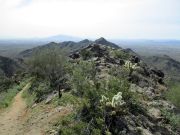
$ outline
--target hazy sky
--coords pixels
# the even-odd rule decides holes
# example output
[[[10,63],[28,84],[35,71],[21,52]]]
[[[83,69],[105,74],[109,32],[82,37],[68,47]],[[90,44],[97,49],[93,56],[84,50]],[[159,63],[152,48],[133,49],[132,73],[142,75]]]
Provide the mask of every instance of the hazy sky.
[[[84,37],[88,38],[89,37],[94,38],[103,36],[109,38],[126,38],[165,39],[180,39],[180,0],[0,0],[0,38],[32,37],[43,37],[60,34]]]

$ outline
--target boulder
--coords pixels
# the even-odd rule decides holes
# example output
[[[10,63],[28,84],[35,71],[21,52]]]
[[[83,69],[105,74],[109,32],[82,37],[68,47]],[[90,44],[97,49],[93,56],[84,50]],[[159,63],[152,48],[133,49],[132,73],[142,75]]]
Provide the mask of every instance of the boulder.
[[[151,69],[151,73],[152,73],[158,76],[159,77],[164,78],[164,74],[161,70]]]
[[[139,63],[140,62],[140,58],[136,56],[132,56],[130,61],[134,63]]]
[[[69,56],[69,57],[73,59],[77,59],[80,58],[80,54],[77,52],[72,54]]]

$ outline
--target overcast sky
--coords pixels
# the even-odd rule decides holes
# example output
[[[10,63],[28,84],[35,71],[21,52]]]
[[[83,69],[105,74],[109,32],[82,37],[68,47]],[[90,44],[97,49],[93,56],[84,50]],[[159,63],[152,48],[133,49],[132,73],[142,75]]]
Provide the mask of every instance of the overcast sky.
[[[105,38],[134,39],[180,39],[180,0],[0,0],[0,38],[20,38],[43,37],[61,34],[82,37],[88,38],[107,37]]]

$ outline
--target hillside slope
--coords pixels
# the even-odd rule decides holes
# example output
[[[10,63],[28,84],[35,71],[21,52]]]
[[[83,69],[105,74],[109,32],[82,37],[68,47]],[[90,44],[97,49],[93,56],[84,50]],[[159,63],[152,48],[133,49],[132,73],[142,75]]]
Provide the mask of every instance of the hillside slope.
[[[94,41],[85,40],[78,42],[49,43],[49,44],[24,51],[19,55],[23,58],[30,58],[30,56],[36,56],[27,67],[29,67],[29,76],[34,78],[32,85],[29,89],[26,94],[27,101],[31,101],[28,110],[30,113],[24,126],[26,130],[34,128],[34,124],[43,129],[43,124],[41,123],[48,121],[48,125],[43,132],[45,134],[50,134],[52,130],[54,134],[67,135],[71,134],[76,135],[155,135],[179,135],[179,118],[173,111],[177,108],[163,97],[163,93],[169,90],[168,89],[164,81],[164,73],[160,70],[146,64],[146,62],[130,49],[124,49],[114,44],[109,42],[103,38],[99,39]],[[66,57],[61,57],[62,55],[58,49],[54,49],[54,47],[66,49],[70,52],[66,53]],[[63,112],[63,117],[56,115],[56,118],[52,122],[49,116],[53,114],[61,114],[57,112]],[[39,117],[38,121],[32,118]],[[29,125],[33,122],[33,126]]]
[[[9,77],[13,75],[19,67],[18,63],[12,59],[6,57],[0,56],[0,74],[3,75],[4,75]]]
[[[168,128],[168,124],[164,122],[165,118],[163,112],[160,110],[170,110],[174,108],[172,104],[166,101],[161,97],[163,92],[167,91],[166,85],[164,83],[164,75],[162,71],[158,70],[146,65],[140,58],[130,51],[119,48],[110,47],[102,44],[93,43],[88,46],[70,55],[73,60],[73,63],[75,63],[79,66],[81,65],[81,61],[83,61],[95,64],[96,74],[95,81],[101,82],[103,79],[110,83],[108,88],[101,92],[102,96],[101,100],[105,100],[105,124],[108,132],[114,135],[120,135],[118,134],[127,135],[140,135],[138,134],[147,135],[168,135],[173,134],[173,129]],[[113,105],[113,96],[110,95],[114,92],[120,91],[122,94],[121,105],[113,106],[109,105],[111,100],[107,100],[112,98],[112,103]],[[128,81],[129,85],[128,89],[122,87],[117,85],[125,85],[120,81],[116,81],[121,78],[123,81],[123,78]],[[86,111],[93,111],[88,106]],[[86,113],[84,117],[89,117],[90,114]],[[97,106],[102,106],[98,104],[97,102]],[[97,82],[94,82],[95,86]],[[95,89],[98,91],[101,89]],[[98,108],[94,107],[98,110]]]
[[[176,82],[180,81],[180,62],[177,61],[166,55],[162,55],[164,56],[156,56],[148,57],[144,57],[144,62],[145,60],[147,64],[148,63],[151,66],[156,67],[158,69],[162,70],[165,74],[165,78],[169,81],[176,81]]]

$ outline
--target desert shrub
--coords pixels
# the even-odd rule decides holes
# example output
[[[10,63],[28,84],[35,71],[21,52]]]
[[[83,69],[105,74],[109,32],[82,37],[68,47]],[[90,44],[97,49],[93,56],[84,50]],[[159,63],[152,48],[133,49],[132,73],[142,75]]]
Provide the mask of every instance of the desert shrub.
[[[91,123],[87,123],[79,120],[77,120],[76,116],[73,114],[69,114],[71,115],[65,116],[65,117],[60,119],[60,120],[56,126],[58,125],[59,127],[59,132],[57,132],[61,135],[71,135],[69,134],[76,135],[89,135],[87,134],[91,135],[90,134],[96,135],[100,135],[101,130],[100,130],[97,128],[92,128],[91,125],[92,127]]]
[[[15,84],[5,92],[2,92],[0,96],[0,108],[8,107],[11,103],[16,94],[21,90],[22,90],[22,89],[27,83],[28,82],[31,80],[29,79],[25,80],[23,80],[19,85]]]
[[[71,82],[72,86],[73,84],[74,93],[78,95],[79,96],[83,96],[85,92],[87,94],[89,89],[90,91],[93,87],[94,82],[90,83],[92,82],[90,81],[94,81],[96,73],[95,67],[93,63],[90,63],[81,61],[77,66],[76,64],[73,68],[73,71],[71,77],[72,75]]]
[[[129,90],[129,84],[127,80],[115,77],[111,77],[108,82],[108,89],[106,91],[106,95],[108,95],[108,97],[112,98],[113,96],[119,92],[122,92],[124,100],[129,100],[130,97],[131,99],[131,95],[132,95],[130,91]]]
[[[130,57],[129,53],[124,52],[120,50],[114,50],[113,52],[113,56],[116,58],[125,59],[129,59]]]
[[[34,75],[38,78],[43,78],[41,79],[47,78],[49,81],[51,86],[53,87],[57,87],[58,82],[59,84],[59,79],[63,77],[65,74],[65,72],[64,67],[66,62],[66,58],[62,51],[58,48],[48,48],[50,49],[46,49],[38,51],[34,54],[33,55],[27,62],[29,66],[29,69],[32,75]]]
[[[50,87],[50,83],[46,80],[44,80],[36,78],[33,82],[31,86],[28,90],[28,94],[27,92],[26,95],[33,95],[33,97],[35,101],[35,102],[39,102],[46,98],[48,94],[52,92],[53,90],[54,92],[54,89]]]
[[[85,49],[81,51],[81,53],[83,60],[86,60],[92,57],[93,55],[94,54],[90,51]]]
[[[36,98],[36,97],[35,93],[30,94],[28,90],[27,90],[23,92],[22,97],[22,99],[23,97],[26,102],[27,107],[31,107],[33,105]]]
[[[109,70],[109,74],[118,78],[127,79],[127,78],[129,75],[129,71],[124,67],[114,67]]]
[[[165,93],[165,97],[175,105],[179,108],[180,108],[180,85],[178,84],[173,85],[171,88],[170,86],[170,90]]]
[[[70,93],[72,92],[65,92],[67,93],[63,93],[62,97],[60,99],[57,97],[53,99],[54,104],[57,106],[61,105],[59,106],[65,106],[70,104],[74,106],[76,108],[83,106],[81,105],[83,102],[87,102],[86,101],[72,94]]]
[[[173,128],[174,126],[175,129],[180,127],[180,115],[178,114],[172,113],[174,112],[169,112],[168,110],[162,109],[161,111],[163,116],[165,117],[167,121],[166,122],[171,124]]]
[[[13,83],[12,79],[8,78],[4,76],[1,76],[0,79],[0,93],[5,91],[13,85]]]

